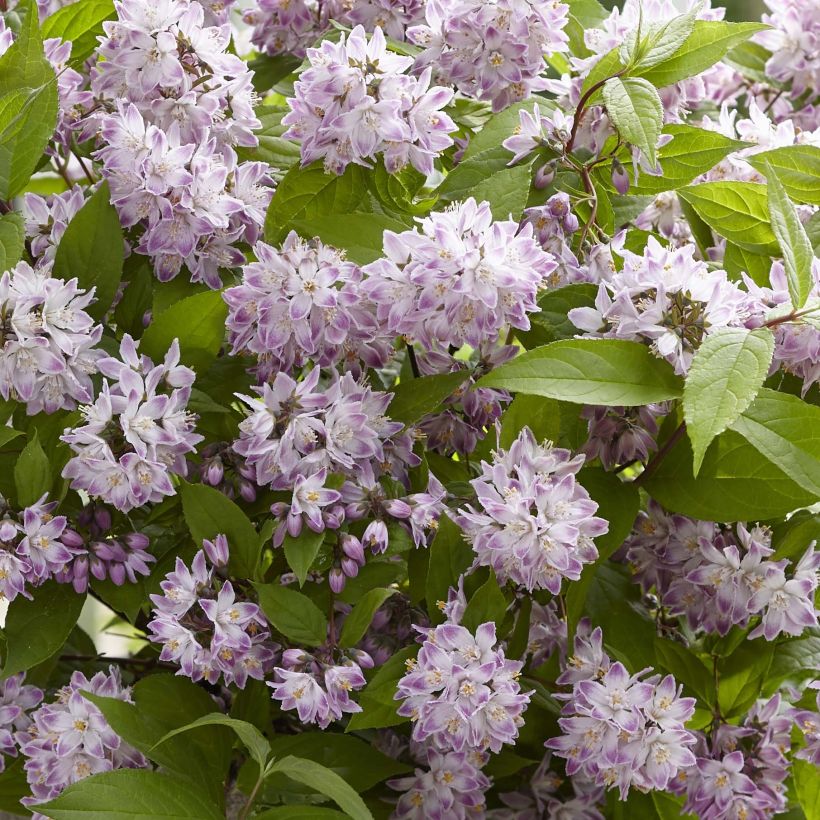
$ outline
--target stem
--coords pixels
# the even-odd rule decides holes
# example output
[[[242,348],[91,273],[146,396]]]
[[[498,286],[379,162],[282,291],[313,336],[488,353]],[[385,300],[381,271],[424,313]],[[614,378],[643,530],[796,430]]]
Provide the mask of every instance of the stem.
[[[820,306],[817,306],[799,311],[793,309],[789,314],[769,320],[762,326],[769,328],[792,321],[806,315],[816,312],[820,310]]]
[[[414,349],[412,344],[406,341],[405,343],[411,368],[414,378],[420,378],[420,373]]]
[[[329,609],[328,620],[329,629],[328,630],[328,643],[331,648],[336,646],[335,608],[335,595],[334,596],[331,590],[331,597]]]
[[[250,794],[246,803],[238,817],[238,820],[245,820],[249,815],[255,801],[257,795],[264,781],[266,774],[265,768],[260,768],[260,772],[256,782]]]
[[[589,218],[586,222],[582,231],[579,242],[579,250],[583,245],[589,232],[597,217],[598,201],[594,186],[591,180],[588,166],[583,166],[581,170],[581,176],[586,190],[590,198],[591,206],[591,210]]]
[[[715,703],[713,709],[713,718],[712,722],[711,733],[714,734],[722,721],[722,717],[719,704],[719,685],[720,679],[718,667],[718,655],[712,654],[713,672],[713,680],[715,691]]]
[[[610,79],[621,76],[628,69],[624,68],[610,77],[601,80],[590,87],[580,99],[576,111],[569,139],[564,150],[568,154],[571,152],[574,145],[577,134],[585,112],[585,107],[590,98]]]
[[[104,662],[122,666],[153,666],[173,669],[177,668],[174,664],[163,662],[156,658],[120,657],[104,655],[104,654],[91,655],[77,654],[64,654],[60,656],[60,660],[84,662]]]
[[[647,465],[643,472],[635,479],[635,485],[639,486],[643,484],[647,478],[655,472],[660,464],[667,455],[684,434],[686,430],[686,426],[685,422],[681,422],[674,432],[669,437],[652,460]]]

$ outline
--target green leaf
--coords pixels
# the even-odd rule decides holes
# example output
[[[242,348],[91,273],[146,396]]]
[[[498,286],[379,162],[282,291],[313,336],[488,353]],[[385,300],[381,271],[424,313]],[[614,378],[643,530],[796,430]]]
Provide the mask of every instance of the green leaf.
[[[297,70],[303,60],[290,54],[280,54],[271,56],[262,54],[255,57],[248,62],[248,66],[254,73],[252,82],[255,90],[262,96],[279,82]]]
[[[168,732],[154,744],[153,749],[161,745],[172,738],[181,734],[201,727],[218,725],[227,727],[233,731],[248,750],[253,759],[263,770],[271,751],[270,744],[258,728],[250,723],[217,713],[205,715],[185,725]]]
[[[73,63],[83,62],[90,57],[98,45],[97,38],[103,34],[103,22],[116,18],[113,0],[85,0],[66,6],[51,14],[42,24],[42,35],[44,39],[57,38],[72,43],[71,58]]]
[[[499,443],[500,448],[508,449],[524,427],[529,427],[537,441],[557,441],[560,433],[560,406],[556,400],[535,396],[519,394],[514,399],[502,416]]]
[[[766,27],[760,23],[733,23],[721,21],[707,21],[697,20],[690,35],[679,49],[668,58],[646,69],[639,67],[636,72],[659,89],[702,72],[718,62],[729,50],[748,39],[755,33]]]
[[[38,811],[55,820],[221,820],[224,816],[221,810],[204,796],[202,792],[183,780],[156,772],[136,769],[121,769],[88,777],[69,786],[56,798],[38,806]]]
[[[435,192],[443,203],[461,201],[471,196],[478,202],[488,201],[495,220],[505,220],[509,218],[519,219],[527,202],[530,184],[530,167],[526,163],[511,167],[507,166],[512,157],[511,152],[499,145],[476,154],[458,164],[445,178]]]
[[[194,368],[201,375],[215,359],[223,343],[228,309],[219,291],[207,291],[184,298],[154,317],[141,339],[140,350],[160,362],[174,340],[178,338],[182,363]]]
[[[762,639],[745,642],[729,656],[718,660],[718,702],[722,717],[727,718],[744,714],[759,696],[773,658],[775,645]]]
[[[498,149],[506,139],[512,136],[520,126],[520,114],[521,110],[533,111],[533,105],[537,103],[542,114],[548,114],[556,108],[553,102],[542,98],[535,99],[530,98],[513,104],[501,111],[492,115],[479,131],[471,136],[461,162],[469,160],[491,149]],[[507,152],[507,162],[512,158],[511,152]]]
[[[785,558],[796,560],[802,557],[809,544],[813,541],[820,540],[820,514],[804,510],[791,515],[787,520],[774,524],[772,535],[772,544],[775,550],[772,560],[779,560]]]
[[[739,246],[755,252],[776,253],[776,237],[771,228],[766,186],[748,182],[735,182],[721,181],[701,183],[681,188],[678,193],[695,211],[704,222],[717,233]]]
[[[545,291],[537,300],[541,312],[530,314],[531,329],[526,331],[516,330],[515,335],[529,349],[558,340],[573,338],[579,331],[568,318],[569,310],[580,307],[593,307],[599,287],[590,283],[576,283],[552,290]]]
[[[502,592],[496,579],[494,571],[490,570],[489,578],[471,597],[464,611],[461,621],[462,625],[474,633],[481,624],[488,622],[493,622],[499,626],[503,620],[507,609],[507,601]]]
[[[771,258],[767,255],[747,250],[727,241],[722,265],[732,279],[739,279],[741,273],[746,273],[754,282],[762,287],[768,287],[770,283]]]
[[[436,535],[429,549],[429,558],[425,596],[430,617],[435,623],[444,619],[438,602],[446,602],[449,588],[456,586],[459,576],[468,569],[474,558],[472,547],[464,540],[462,529],[446,514],[441,516]]]
[[[309,759],[330,769],[346,781],[355,791],[362,793],[389,777],[408,772],[411,767],[390,758],[370,744],[354,736],[327,731],[312,731],[294,735],[281,735],[274,738],[271,745],[273,757],[278,758],[290,754],[300,758]]]
[[[261,549],[255,528],[243,511],[236,504],[215,488],[200,484],[189,484],[181,481],[180,490],[185,521],[197,546],[205,539],[211,540],[220,533],[225,534],[228,540],[230,551],[230,565],[232,572],[239,577],[250,578],[255,576]]]
[[[684,124],[672,124],[664,127],[662,134],[672,135],[672,140],[658,150],[658,160],[663,172],[658,176],[642,173],[636,183],[631,184],[629,193],[634,196],[653,195],[667,191],[675,190],[690,183],[699,176],[709,171],[729,154],[744,147],[746,143],[726,137],[720,133]],[[601,173],[601,177],[607,184],[607,169]]]
[[[254,814],[254,820],[348,820],[347,815],[336,810],[312,805],[304,805],[292,804],[269,809],[260,814]]]
[[[299,162],[301,153],[299,142],[282,137],[288,127],[281,124],[282,117],[288,112],[289,108],[275,108],[268,106],[259,106],[255,112],[261,124],[260,129],[254,132],[259,144],[255,147],[237,147],[237,154],[242,161],[262,161],[275,168],[285,170]]]
[[[783,186],[771,167],[767,165],[768,201],[772,227],[780,247],[792,305],[796,309],[802,308],[807,300],[813,283],[812,268],[814,253],[811,244],[794,205],[789,199]]]
[[[820,631],[815,628],[807,630],[802,636],[778,640],[775,646],[775,653],[768,671],[763,694],[767,695],[773,693],[786,681],[796,684],[815,677],[816,671],[820,666]],[[804,544],[801,554],[808,549],[808,545]]]
[[[14,467],[14,474],[18,504],[22,507],[31,506],[50,490],[52,483],[51,465],[39,441],[37,432],[34,430],[31,437],[18,458]]]
[[[353,714],[346,729],[347,732],[376,728],[384,728],[408,722],[409,718],[399,716],[396,712],[399,703],[395,699],[398,681],[407,671],[407,661],[417,653],[419,646],[407,646],[396,653],[378,669],[358,698],[362,711]]]
[[[521,393],[544,396],[574,403],[614,406],[635,406],[681,397],[683,384],[668,363],[655,357],[647,347],[636,342],[618,340],[574,339],[558,341],[532,350],[497,368],[479,380],[478,386],[495,387]]]
[[[114,731],[127,742],[168,771],[189,781],[216,803],[220,803],[224,795],[223,783],[230,763],[230,734],[224,727],[210,725],[191,730],[184,737],[167,739],[168,733],[187,725],[198,719],[216,712],[217,706],[205,690],[182,677],[164,673],[150,675],[138,681],[132,691],[133,703],[89,693],[83,695],[99,708]]]
[[[435,411],[445,399],[449,397],[468,380],[469,374],[463,370],[450,373],[436,374],[419,378],[410,378],[402,381],[393,388],[393,396],[386,412],[390,418],[408,425],[415,423],[428,413]]]
[[[692,694],[703,700],[707,705],[714,705],[715,690],[711,671],[696,654],[681,643],[676,641],[656,636],[654,642],[654,647],[659,666],[674,676],[677,681],[688,687]]]
[[[820,205],[820,146],[808,144],[797,144],[773,149],[748,156],[745,160],[768,178],[768,167],[771,166],[775,175],[782,185],[788,197],[802,203]]]
[[[54,275],[64,279],[77,278],[80,286],[85,289],[95,288],[95,300],[87,310],[94,318],[101,319],[113,301],[121,280],[124,260],[124,248],[122,230],[116,210],[111,204],[108,183],[104,182],[70,221],[61,239],[56,252],[54,264]]]
[[[663,106],[657,91],[652,84],[643,79],[631,77],[624,79],[614,77],[606,81],[602,93],[609,117],[618,132],[625,141],[640,149],[653,168],[657,161],[656,149],[663,122]]]
[[[707,336],[695,354],[684,387],[683,408],[689,437],[692,442],[694,456],[693,467],[696,476],[709,445],[715,437],[729,427],[752,402],[766,379],[774,351],[774,335],[766,328],[750,331],[740,328],[723,328]]]
[[[805,760],[793,760],[791,767],[795,794],[807,820],[820,820],[820,777],[818,777],[817,767]]]
[[[389,597],[395,593],[396,589],[376,588],[368,591],[357,603],[345,619],[339,642],[341,647],[353,647],[361,640],[369,627],[376,612]]]
[[[24,250],[25,236],[24,220],[20,214],[12,212],[0,216],[0,272],[4,272],[14,267],[21,258]]]
[[[21,799],[31,794],[31,790],[23,767],[25,759],[21,756],[16,759],[7,761],[4,770],[0,775],[0,811],[7,812],[9,817],[28,816],[28,811],[23,809],[20,803]]]
[[[53,133],[57,122],[58,100],[56,74],[44,54],[42,38],[39,31],[37,5],[32,1],[25,8],[24,19],[14,42],[0,59],[0,199],[9,200],[23,190],[40,161],[47,144]]]
[[[5,624],[6,647],[2,674],[4,678],[29,669],[48,659],[61,649],[78,619],[86,597],[75,592],[70,584],[60,584],[54,581],[49,581],[32,591],[33,600],[18,596],[9,606]]]
[[[353,211],[309,218],[294,219],[290,226],[306,239],[318,237],[325,243],[345,250],[348,258],[359,264],[367,264],[383,256],[383,235],[385,231],[401,232],[411,227],[410,217],[403,219],[396,215],[368,212]]]
[[[296,642],[312,646],[318,646],[326,642],[328,625],[327,619],[309,597],[286,586],[275,584],[255,584],[259,599],[259,603],[270,623],[286,637]]]
[[[266,241],[272,244],[280,243],[291,229],[295,220],[309,221],[335,214],[342,214],[364,210],[361,203],[368,195],[366,170],[357,165],[350,165],[341,176],[325,173],[321,161],[304,168],[294,165],[280,182],[272,199],[267,212],[264,231]]]
[[[735,68],[746,78],[776,86],[776,82],[767,74],[765,66],[773,53],[758,43],[746,41],[731,49],[722,60]]]
[[[602,6],[598,0],[569,0],[569,19],[564,32],[569,36],[571,53],[582,58],[591,54],[584,41],[584,32],[589,29],[600,28],[602,23],[609,15],[609,11]]]
[[[820,408],[789,394],[763,388],[753,403],[732,425],[732,429],[739,433],[771,462],[778,467],[806,491],[820,498]]]
[[[290,778],[309,787],[331,798],[353,820],[373,820],[373,816],[357,793],[338,775],[328,768],[310,760],[289,755],[276,762],[271,771],[283,773]]]
[[[288,564],[295,574],[299,582],[299,587],[303,586],[309,570],[315,559],[324,540],[324,531],[317,533],[307,527],[303,527],[300,536],[294,537],[287,533],[284,540],[284,553]]]
[[[707,452],[697,478],[693,477],[693,457],[689,440],[684,437],[673,447],[644,486],[651,496],[671,511],[708,521],[735,521],[764,520],[783,516],[816,500],[814,494],[806,492],[785,473],[762,455],[738,433],[728,430],[717,437]]]
[[[647,50],[639,58],[637,64],[633,66],[632,71],[643,71],[669,59],[680,49],[691,34],[695,24],[696,12],[691,12],[673,17],[668,23],[661,25],[659,29],[650,35]]]

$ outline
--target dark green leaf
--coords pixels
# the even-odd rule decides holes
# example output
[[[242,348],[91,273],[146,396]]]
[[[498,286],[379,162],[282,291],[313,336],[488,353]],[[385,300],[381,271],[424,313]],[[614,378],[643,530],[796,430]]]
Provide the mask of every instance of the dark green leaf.
[[[556,400],[542,397],[519,394],[514,399],[502,416],[499,443],[500,448],[508,449],[524,427],[529,427],[537,441],[557,441],[560,433],[560,407]]]
[[[286,637],[296,642],[312,646],[318,646],[324,643],[327,637],[328,622],[326,618],[310,598],[294,589],[276,583],[264,585],[255,584],[259,599],[259,603],[269,622]]]
[[[425,597],[428,611],[432,620],[436,623],[444,618],[438,604],[447,600],[449,587],[456,587],[459,576],[468,569],[474,558],[474,553],[470,545],[465,542],[461,528],[446,514],[441,516],[437,533],[429,549],[430,554],[429,558]]]
[[[395,653],[388,661],[379,668],[366,687],[360,694],[358,700],[363,712],[353,714],[345,731],[349,732],[374,728],[385,728],[406,722],[410,719],[396,714],[399,703],[395,698],[398,682],[407,671],[407,662],[418,652],[418,646],[408,646]]]
[[[315,559],[324,540],[324,531],[317,533],[307,527],[303,527],[298,538],[286,533],[283,545],[285,557],[290,567],[297,577],[300,587],[304,585],[309,570]]]
[[[375,614],[385,601],[397,591],[394,589],[376,588],[370,590],[357,602],[352,610],[345,619],[339,642],[341,647],[353,647],[360,641],[368,629]]]
[[[559,340],[572,338],[578,333],[578,329],[569,320],[567,315],[570,309],[593,306],[598,292],[597,286],[589,283],[576,283],[543,293],[537,301],[541,312],[530,314],[531,329],[527,331],[516,330],[516,335],[528,349]]]
[[[759,696],[773,658],[775,645],[762,639],[745,642],[729,656],[718,661],[718,701],[722,717],[727,718],[744,714]]]
[[[508,606],[507,601],[497,582],[494,571],[490,570],[489,578],[471,597],[464,611],[461,621],[462,625],[474,633],[481,624],[492,622],[499,626],[503,620]]]
[[[50,462],[39,441],[38,434],[35,430],[15,463],[14,473],[18,504],[22,507],[27,507],[34,504],[52,487],[52,478]]]
[[[453,394],[470,377],[464,370],[451,373],[438,374],[412,379],[402,380],[393,390],[393,397],[387,410],[390,418],[408,425],[415,423],[428,413],[435,411],[443,401]]]

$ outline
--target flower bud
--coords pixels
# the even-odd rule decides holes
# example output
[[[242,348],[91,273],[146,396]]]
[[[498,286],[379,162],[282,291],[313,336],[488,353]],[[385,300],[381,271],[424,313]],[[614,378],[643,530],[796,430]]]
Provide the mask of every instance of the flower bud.
[[[556,161],[554,160],[541,166],[536,172],[533,182],[534,187],[540,190],[548,187],[554,180],[556,173]]]
[[[346,578],[341,568],[335,567],[330,570],[328,576],[328,580],[331,590],[336,594],[341,593],[345,586]]]
[[[355,561],[360,564],[364,564],[365,560],[363,546],[360,540],[351,534],[344,534],[340,540],[340,544],[345,556]]]
[[[389,537],[387,528],[383,521],[376,520],[370,523],[365,530],[362,540],[363,545],[370,548],[373,554],[380,554],[386,551],[388,544]]]
[[[612,172],[612,183],[618,193],[622,195],[626,195],[629,189],[630,183],[628,173],[622,164],[616,159],[613,161]]]
[[[341,561],[341,568],[345,576],[352,578],[357,576],[359,569],[359,564],[353,559],[345,557]]]
[[[203,541],[203,548],[208,558],[215,567],[221,567],[227,565],[229,554],[229,548],[227,539],[224,534],[218,534],[212,541],[205,539]]]

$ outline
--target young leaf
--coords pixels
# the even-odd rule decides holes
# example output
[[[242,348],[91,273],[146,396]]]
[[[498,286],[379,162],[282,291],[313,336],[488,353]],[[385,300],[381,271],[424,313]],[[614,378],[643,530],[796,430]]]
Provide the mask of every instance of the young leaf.
[[[51,580],[32,591],[33,599],[29,600],[20,596],[10,603],[6,618],[5,627],[6,646],[2,674],[3,678],[31,668],[53,656],[62,647],[79,618],[86,596],[76,593],[70,584],[61,584]]]
[[[668,59],[678,51],[692,33],[695,24],[696,12],[692,11],[686,14],[678,15],[651,34],[645,51],[639,58],[637,64],[633,67],[633,71],[643,71],[655,65]]]
[[[218,713],[212,713],[201,717],[192,722],[168,732],[154,744],[153,749],[161,745],[172,738],[188,731],[206,726],[218,725],[227,727],[232,730],[247,749],[253,760],[259,765],[260,770],[264,769],[271,750],[270,744],[257,727],[245,721],[240,720]]]
[[[503,621],[507,608],[507,601],[498,584],[494,573],[491,569],[488,579],[471,597],[464,611],[461,622],[470,631],[475,632],[480,625],[487,622],[494,622],[497,626]]]
[[[324,539],[324,532],[316,533],[307,527],[303,527],[302,531],[298,537],[294,537],[287,533],[283,544],[285,557],[290,567],[296,575],[299,582],[300,587],[304,585],[309,570],[319,551]]]
[[[771,166],[767,164],[768,200],[772,226],[781,250],[788,288],[793,307],[798,310],[806,304],[812,284],[812,265],[814,258],[814,251],[794,205],[789,199],[780,181]]]
[[[272,768],[270,772],[278,772],[331,798],[353,820],[373,820],[373,816],[361,798],[341,777],[331,770],[311,760],[295,757],[290,755],[277,761]]]
[[[739,433],[762,454],[805,490],[820,499],[820,408],[789,394],[763,389],[758,394],[755,400],[732,425],[732,429]]]
[[[52,483],[51,465],[39,441],[36,429],[15,463],[14,473],[18,504],[23,507],[31,506],[50,490]]]
[[[116,210],[110,202],[109,184],[105,181],[70,221],[61,239],[56,252],[54,264],[54,275],[64,279],[77,278],[80,286],[85,289],[95,288],[95,301],[86,309],[94,318],[101,319],[110,306],[119,286],[123,271],[124,249],[122,230]]]
[[[55,799],[38,805],[38,811],[55,820],[74,820],[102,818],[109,820],[144,820],[148,818],[173,818],[177,820],[224,820],[223,812],[197,789],[182,779],[151,771],[124,768],[85,778],[69,786]]]
[[[700,218],[714,231],[739,246],[755,252],[776,253],[776,239],[770,224],[769,210],[765,186],[756,183],[719,181],[702,183],[681,188],[677,194],[693,208]]]
[[[370,625],[375,614],[385,601],[397,591],[394,589],[376,588],[368,591],[356,604],[344,622],[339,642],[341,647],[351,647],[356,645],[363,637]]]
[[[766,328],[750,331],[740,328],[723,328],[707,336],[695,355],[685,382],[683,405],[688,434],[693,446],[693,468],[696,476],[710,442],[733,423],[751,403],[766,379],[774,351],[774,335]]]
[[[440,404],[462,386],[469,377],[466,371],[451,372],[403,380],[393,388],[393,396],[386,412],[391,419],[409,425],[418,421],[425,415],[436,410]]]
[[[195,543],[200,546],[203,539],[212,539],[220,533],[226,534],[230,550],[230,566],[233,572],[240,577],[251,578],[255,576],[261,548],[255,528],[243,511],[232,501],[216,489],[203,484],[190,484],[182,482],[180,488],[185,519]]]
[[[619,340],[573,339],[559,341],[532,350],[502,365],[480,379],[478,386],[494,387],[527,394],[544,396],[574,403],[614,406],[633,406],[679,398],[682,394],[683,383],[668,363],[655,357],[648,347],[636,342]]]
[[[602,94],[610,119],[623,139],[641,150],[653,168],[657,161],[656,147],[663,123],[663,107],[657,91],[648,81],[638,78],[625,78],[613,77],[605,83]]]
[[[313,601],[305,595],[281,584],[255,584],[261,607],[270,623],[286,637],[293,641],[311,646],[318,646],[324,643],[327,638],[328,623],[326,618]]]
[[[206,291],[180,300],[154,318],[142,337],[140,350],[160,362],[174,340],[178,338],[182,363],[193,368],[201,375],[215,359],[223,343],[228,309],[219,291]]]

